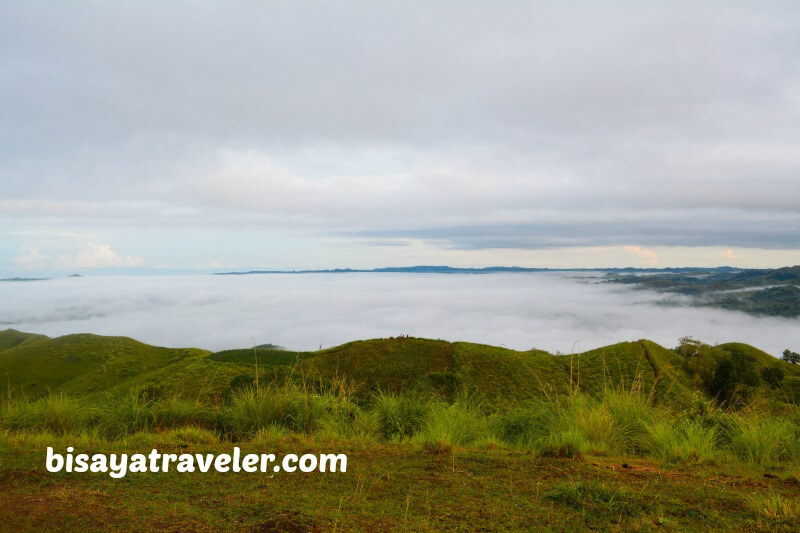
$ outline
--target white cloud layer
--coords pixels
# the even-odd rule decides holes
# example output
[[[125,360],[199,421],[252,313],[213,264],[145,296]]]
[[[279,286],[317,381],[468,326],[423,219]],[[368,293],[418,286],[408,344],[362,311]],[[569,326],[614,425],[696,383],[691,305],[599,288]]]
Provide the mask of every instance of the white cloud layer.
[[[77,332],[130,336],[154,344],[222,349],[270,342],[297,349],[317,349],[357,339],[408,334],[417,336],[489,343],[519,349],[539,348],[568,353],[576,342],[579,351],[622,341],[649,338],[668,347],[676,345],[678,337],[690,335],[710,343],[745,341],[778,356],[785,348],[800,348],[800,331],[794,319],[754,317],[741,313],[713,309],[658,305],[665,296],[614,285],[597,285],[598,277],[579,273],[547,273],[543,274],[471,275],[407,275],[381,274],[127,277],[106,276],[56,279],[41,282],[3,283],[0,304],[0,329],[7,327],[55,335]]]

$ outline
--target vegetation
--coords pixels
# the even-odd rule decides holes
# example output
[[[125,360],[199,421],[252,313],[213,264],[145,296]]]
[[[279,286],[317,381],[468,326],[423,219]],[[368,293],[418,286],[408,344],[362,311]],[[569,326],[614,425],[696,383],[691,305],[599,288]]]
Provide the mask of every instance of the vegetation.
[[[474,529],[585,528],[639,530],[652,528],[797,529],[800,491],[800,413],[798,387],[800,368],[744,344],[710,345],[685,337],[673,351],[644,340],[567,356],[554,356],[540,351],[520,352],[489,346],[409,338],[360,341],[321,351],[298,354],[267,348],[216,353],[151,347],[128,339],[84,335],[53,339],[8,331],[0,333],[0,375],[6,374],[6,391],[0,404],[0,515],[7,529],[171,529]],[[313,450],[348,453],[352,467],[346,474],[139,475],[117,482],[101,475],[49,474],[43,470],[42,451],[46,446],[74,447],[91,452],[168,450],[229,451],[234,444],[246,450],[297,453]],[[93,504],[92,512],[68,503],[77,499]],[[30,383],[51,383],[46,392]]]
[[[793,364],[800,364],[800,355],[796,352],[791,351],[787,348],[783,353],[781,359],[786,362]]]
[[[635,287],[681,294],[692,297],[693,305],[710,306],[746,312],[751,314],[793,317],[800,317],[800,266],[775,269],[751,269],[741,270],[723,269],[709,270],[705,269],[672,271],[644,276],[614,273],[609,274],[608,282],[628,284]]]

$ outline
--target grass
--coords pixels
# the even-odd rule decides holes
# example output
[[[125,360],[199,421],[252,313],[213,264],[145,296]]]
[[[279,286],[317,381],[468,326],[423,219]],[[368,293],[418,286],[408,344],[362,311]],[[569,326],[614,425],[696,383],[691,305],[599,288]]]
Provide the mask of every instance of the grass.
[[[3,426],[10,430],[20,430],[46,432],[57,434],[62,434],[80,431],[87,426],[90,414],[83,406],[79,400],[60,394],[53,394],[31,401],[12,401],[7,403],[1,412]]]
[[[415,436],[415,440],[423,445],[426,449],[436,451],[446,451],[455,446],[464,446],[472,444],[481,439],[485,439],[490,437],[488,420],[479,410],[470,398],[461,397],[451,405],[441,401],[436,401],[428,408],[418,433]]]
[[[785,497],[771,490],[766,493],[757,493],[750,496],[747,500],[749,505],[752,510],[772,521],[787,521],[794,520],[800,517],[800,507],[796,501]]]
[[[795,461],[800,455],[800,428],[790,420],[772,418],[765,419],[752,415],[748,417],[742,416],[733,416],[728,430],[731,451],[741,460],[761,466],[767,466],[788,461]]]
[[[374,410],[379,423],[380,434],[385,440],[403,440],[412,436],[420,430],[430,407],[430,401],[424,396],[408,394],[400,395],[395,395],[379,392],[374,402]]]
[[[190,453],[230,453],[231,443],[217,442],[202,432],[177,438],[177,433],[138,434],[121,441],[109,442],[89,436],[50,436],[33,440],[0,432],[0,512],[4,529],[15,530],[277,530],[393,530],[436,531],[457,529],[482,530],[555,530],[648,531],[667,526],[668,530],[767,530],[796,530],[798,487],[781,480],[720,465],[701,465],[689,470],[664,468],[657,462],[636,459],[623,468],[619,457],[588,457],[583,460],[546,457],[505,448],[487,449],[469,447],[436,454],[422,452],[414,442],[364,444],[312,436],[298,440],[283,430],[265,430],[250,441],[239,443],[244,454],[268,451],[280,454],[309,450],[347,452],[350,462],[347,474],[185,474],[131,475],[120,481],[103,474],[49,474],[43,471],[40,445],[112,452],[142,453],[155,446],[164,451],[184,451]],[[737,482],[724,481],[734,474]]]
[[[557,529],[646,530],[658,527],[695,530],[714,524],[723,530],[792,529],[798,519],[800,491],[800,410],[769,389],[757,389],[746,407],[719,406],[694,383],[686,369],[703,365],[648,341],[621,344],[568,357],[556,357],[537,350],[522,352],[480,345],[407,338],[357,342],[300,356],[265,352],[256,365],[243,350],[217,353],[144,347],[125,339],[92,336],[54,339],[0,332],[0,368],[16,369],[22,353],[38,361],[20,378],[11,376],[0,406],[0,514],[5,529],[251,529],[328,530]],[[278,453],[346,451],[354,468],[345,475],[208,476],[145,475],[114,482],[103,477],[44,473],[40,456],[45,446],[70,446],[91,453],[150,449],[229,452],[232,447]],[[744,345],[730,345],[730,357],[754,357],[754,366],[772,364]],[[56,384],[49,391],[33,392],[24,384],[31,380]],[[127,369],[112,380],[103,377],[103,369]],[[78,500],[95,505],[93,513],[69,503]],[[65,376],[43,376],[49,361],[54,374],[70,368]]]
[[[493,412],[474,396],[460,394],[452,403],[435,396],[377,394],[372,403],[359,403],[356,396],[341,388],[311,391],[289,381],[281,385],[271,383],[238,391],[227,404],[215,407],[177,397],[149,401],[134,391],[117,397],[108,395],[95,404],[58,393],[35,399],[6,401],[0,410],[0,428],[9,434],[92,435],[110,442],[123,441],[134,435],[185,431],[212,435],[215,442],[245,442],[263,434],[282,434],[371,443],[412,443],[427,451],[440,452],[473,447],[508,448],[550,457],[621,456],[653,459],[668,465],[709,464],[726,462],[761,468],[800,467],[800,417],[794,412],[766,417],[760,412],[714,413],[703,418],[690,410],[678,410],[651,404],[648,396],[636,390],[607,389],[600,397],[577,392],[547,401],[530,402],[502,413]]]
[[[546,493],[545,498],[552,501],[561,503],[575,509],[595,514],[618,516],[623,515],[632,516],[641,512],[646,504],[641,497],[631,493],[615,484],[593,481],[586,481],[578,480],[558,483],[552,489]]]
[[[556,356],[540,350],[517,351],[495,346],[402,337],[359,341],[315,352],[295,352],[264,348],[232,350],[214,353],[192,348],[165,348],[149,346],[127,338],[82,334],[53,338],[7,330],[0,332],[0,375],[5,393],[17,397],[38,397],[54,391],[95,400],[107,392],[116,395],[133,390],[148,389],[153,396],[178,397],[212,404],[226,402],[231,381],[238,376],[282,383],[288,378],[300,384],[311,381],[327,385],[346,377],[361,402],[370,399],[378,390],[395,395],[406,392],[436,395],[451,402],[461,389],[479,393],[488,406],[502,412],[527,401],[565,395],[573,390],[599,396],[607,387],[627,389],[636,383],[657,401],[687,407],[698,387],[694,369],[703,365],[649,341],[625,342],[569,356]],[[744,344],[732,343],[716,347],[735,358],[753,360],[756,373],[766,366],[779,368],[786,374],[785,385],[773,390],[765,387],[762,392],[784,402],[800,369]]]
[[[716,427],[705,427],[697,421],[684,419],[679,421],[671,420],[657,420],[645,425],[645,433],[642,439],[642,446],[646,453],[667,463],[705,463],[714,461],[718,456],[720,451],[717,446]]]

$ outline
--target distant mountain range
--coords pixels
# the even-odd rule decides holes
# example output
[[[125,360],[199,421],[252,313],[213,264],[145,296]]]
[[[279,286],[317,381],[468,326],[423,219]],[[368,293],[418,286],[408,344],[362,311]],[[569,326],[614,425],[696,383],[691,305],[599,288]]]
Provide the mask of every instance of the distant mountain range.
[[[386,267],[371,269],[353,269],[349,268],[339,269],[282,270],[255,270],[236,272],[219,272],[214,275],[241,275],[264,274],[301,274],[324,273],[338,274],[347,273],[411,273],[468,274],[517,273],[590,271],[597,272],[613,272],[617,273],[632,272],[688,273],[693,272],[716,273],[730,273],[743,272],[743,269],[728,267],[701,268],[693,267],[661,268],[637,268],[633,267],[615,268],[534,268],[511,266],[494,266],[478,268],[468,268],[445,266],[420,265],[407,267]]]

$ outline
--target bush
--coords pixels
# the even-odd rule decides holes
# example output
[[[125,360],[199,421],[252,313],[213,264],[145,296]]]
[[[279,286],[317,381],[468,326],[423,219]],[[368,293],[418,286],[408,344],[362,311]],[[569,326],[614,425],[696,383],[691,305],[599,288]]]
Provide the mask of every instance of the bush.
[[[747,401],[755,388],[759,385],[760,379],[755,370],[753,361],[747,357],[734,357],[730,356],[721,360],[715,369],[714,374],[707,386],[707,390],[711,396],[717,399],[720,404],[736,406],[741,405]]]
[[[778,367],[763,367],[760,372],[763,381],[772,388],[778,388],[785,376],[783,370]]]

